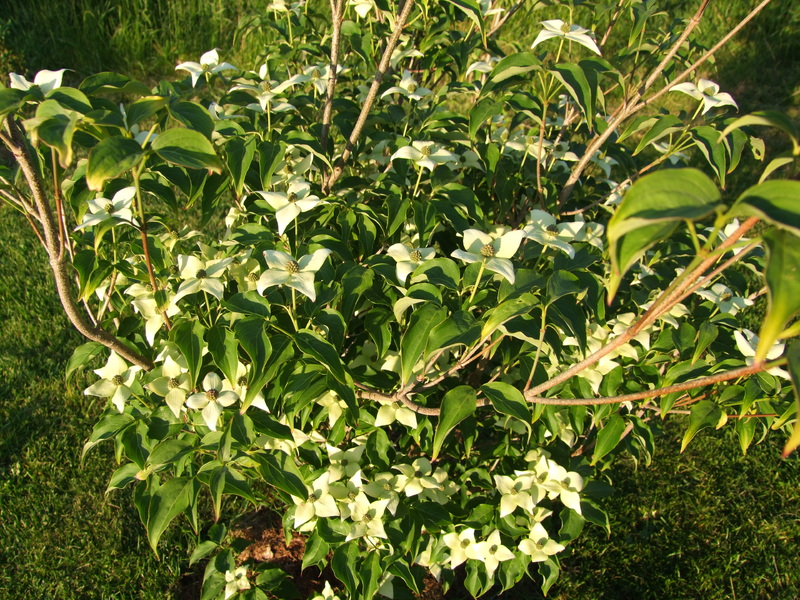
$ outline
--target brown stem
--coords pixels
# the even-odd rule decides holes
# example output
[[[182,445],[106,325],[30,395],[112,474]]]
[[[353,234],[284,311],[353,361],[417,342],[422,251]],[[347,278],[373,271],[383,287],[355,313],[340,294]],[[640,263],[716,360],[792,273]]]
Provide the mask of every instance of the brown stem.
[[[530,402],[536,404],[556,405],[563,406],[613,404],[647,399],[715,384],[734,379],[747,376],[779,366],[786,361],[782,359],[768,363],[763,362],[721,373],[651,390],[609,397],[591,398],[547,398],[525,393],[525,399]]]
[[[619,2],[615,12],[611,19],[606,31],[601,40],[599,44],[601,48],[605,45],[611,33],[614,26],[617,22],[623,8],[623,6],[626,0],[619,0]]]
[[[527,0],[519,0],[516,4],[507,10],[501,19],[494,24],[487,34],[487,38],[491,38],[495,36],[510,18],[512,16],[517,12],[526,1]]]
[[[153,362],[129,347],[121,340],[100,327],[87,322],[72,294],[68,261],[60,250],[58,228],[51,207],[44,192],[41,178],[33,160],[28,152],[26,140],[17,123],[11,117],[7,117],[5,123],[7,134],[3,139],[19,165],[33,198],[35,206],[34,214],[42,224],[43,242],[54,278],[59,299],[69,320],[80,333],[90,340],[99,342],[132,363],[148,370],[153,368]]]
[[[376,98],[383,77],[389,66],[391,57],[398,42],[404,26],[414,4],[414,0],[405,0],[403,7],[396,20],[394,32],[388,41],[373,81],[361,111],[342,155],[323,186],[323,192],[327,194],[342,174],[345,164],[350,157],[354,147],[359,138]]]
[[[330,4],[332,13],[332,34],[330,60],[331,64],[325,104],[323,109],[321,139],[321,145],[324,152],[327,147],[329,133],[332,117],[332,108],[337,78],[339,55],[339,50],[341,35],[341,27],[343,15],[343,0],[330,0]]]

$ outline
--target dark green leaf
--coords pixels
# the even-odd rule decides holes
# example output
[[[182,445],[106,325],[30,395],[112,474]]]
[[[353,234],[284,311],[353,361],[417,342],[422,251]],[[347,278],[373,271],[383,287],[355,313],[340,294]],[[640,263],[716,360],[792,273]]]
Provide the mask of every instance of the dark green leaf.
[[[596,442],[592,457],[591,464],[594,465],[601,459],[614,449],[619,443],[626,426],[625,421],[619,414],[613,414],[606,422],[602,429],[598,430]]]
[[[718,405],[712,401],[700,401],[692,406],[689,418],[689,425],[683,437],[680,451],[683,452],[698,431],[709,426],[718,427],[720,420],[724,418],[724,414]]]
[[[197,381],[202,363],[202,352],[205,329],[199,321],[182,321],[173,328],[171,334],[173,340],[186,358],[190,376],[190,387],[196,387]]]
[[[153,149],[159,157],[170,163],[193,169],[205,169],[217,173],[223,173],[222,164],[216,154],[213,146],[209,140],[198,131],[187,129],[170,129],[158,135],[151,145]]]
[[[532,415],[529,407],[522,393],[511,385],[500,382],[490,382],[482,385],[480,389],[487,398],[491,401],[494,408],[499,412],[513,417],[520,420],[526,424],[530,424],[532,420]]]
[[[65,378],[68,381],[71,374],[78,369],[83,367],[96,357],[101,354],[105,347],[98,342],[87,342],[77,347],[73,352],[66,367]]]
[[[356,574],[360,572],[357,563],[360,554],[358,547],[357,542],[351,541],[340,546],[334,551],[331,562],[331,566],[335,575],[345,586],[351,598],[356,598],[357,582]]]
[[[414,368],[423,354],[432,330],[440,323],[444,321],[447,315],[447,309],[431,304],[424,304],[413,312],[409,321],[409,325],[401,341],[400,355],[401,359],[402,383],[407,384],[412,378],[414,374]]]
[[[756,216],[791,232],[796,236],[800,236],[800,181],[780,180],[765,181],[750,188],[741,194],[729,213],[732,217],[741,216],[745,217]]]
[[[330,343],[315,332],[306,328],[297,332],[294,338],[295,343],[300,351],[314,358],[331,373],[336,380],[344,385],[348,383],[346,371],[337,351]]]
[[[132,139],[120,136],[113,136],[105,139],[95,146],[89,154],[86,178],[89,189],[101,192],[106,181],[118,177],[136,164],[143,155],[143,151],[139,143]]]
[[[157,543],[170,522],[184,511],[189,505],[190,500],[193,496],[196,483],[195,479],[184,477],[177,477],[169,480],[151,494],[147,512],[147,519],[146,528],[149,542],[154,552],[158,557]]]
[[[469,386],[463,385],[454,388],[446,393],[442,401],[441,410],[433,442],[432,460],[436,459],[447,436],[460,422],[475,412],[476,408],[476,391]]]

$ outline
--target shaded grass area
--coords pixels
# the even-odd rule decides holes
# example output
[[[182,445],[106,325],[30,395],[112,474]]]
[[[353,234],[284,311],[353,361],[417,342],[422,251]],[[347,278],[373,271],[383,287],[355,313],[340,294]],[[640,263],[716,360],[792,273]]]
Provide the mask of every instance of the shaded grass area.
[[[106,499],[103,493],[115,465],[111,444],[92,450],[81,467],[79,453],[102,409],[100,400],[82,395],[88,376],[66,384],[63,375],[67,358],[82,339],[71,328],[58,305],[44,254],[22,218],[2,205],[0,212],[4,235],[0,237],[0,529],[4,541],[0,546],[0,598],[11,600],[27,598],[90,599],[156,599],[177,598],[193,537],[186,529],[172,528],[162,543],[162,561],[156,560],[149,547],[129,493],[117,493]]]

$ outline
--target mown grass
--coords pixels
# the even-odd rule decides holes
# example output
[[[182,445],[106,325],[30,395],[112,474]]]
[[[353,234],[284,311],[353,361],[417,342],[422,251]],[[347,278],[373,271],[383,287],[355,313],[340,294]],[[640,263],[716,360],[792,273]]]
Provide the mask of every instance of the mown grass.
[[[115,466],[110,446],[99,446],[80,465],[79,452],[102,407],[99,400],[82,395],[88,376],[64,383],[64,366],[73,348],[83,341],[70,328],[57,303],[43,254],[21,217],[2,206],[3,234],[0,238],[0,532],[0,598],[127,599],[181,598],[193,536],[184,523],[170,529],[162,540],[160,562],[151,552],[128,493],[103,496],[107,481]],[[680,456],[677,428],[668,427],[653,465],[636,471],[624,461],[607,472],[619,492],[605,503],[612,520],[612,537],[590,526],[564,559],[564,572],[549,596],[558,600],[649,598],[792,599],[800,597],[800,575],[795,554],[800,540],[800,459],[779,460],[781,437],[773,435],[742,458],[730,430],[703,434]],[[174,0],[80,0],[70,3],[10,0],[0,20],[0,67],[32,73],[41,68],[71,67],[78,78],[95,71],[111,69],[154,79],[171,72],[179,60],[192,60],[211,47],[219,46],[227,59],[250,69],[259,53],[262,28],[247,17],[262,15],[266,2]],[[736,96],[743,111],[769,106],[796,110],[800,63],[800,3],[775,2],[722,53],[709,73]],[[719,36],[724,24],[743,14],[750,2],[713,3],[703,33],[708,44]],[[523,42],[535,27],[511,23],[508,34]],[[537,598],[536,585],[526,584],[509,597]],[[676,0],[671,10],[688,12],[694,4]]]

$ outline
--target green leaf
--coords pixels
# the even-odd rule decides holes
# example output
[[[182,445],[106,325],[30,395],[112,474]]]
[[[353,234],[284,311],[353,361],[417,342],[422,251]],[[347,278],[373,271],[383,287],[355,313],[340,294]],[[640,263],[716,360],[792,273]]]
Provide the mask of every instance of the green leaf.
[[[720,132],[713,127],[709,126],[698,126],[690,130],[691,136],[694,141],[696,146],[704,156],[709,164],[714,170],[719,178],[721,187],[725,189],[725,177],[728,171],[728,143],[726,139],[720,136]]]
[[[140,160],[144,153],[139,143],[132,139],[120,136],[115,136],[103,140],[93,148],[89,154],[86,178],[89,189],[96,191],[102,191],[105,182],[119,176],[131,168]]]
[[[471,313],[464,311],[456,311],[432,330],[429,337],[424,356],[426,358],[436,351],[459,345],[470,346],[479,340],[481,328]]]
[[[635,156],[653,143],[666,136],[679,131],[683,130],[683,121],[675,115],[663,115],[662,116],[650,118],[640,125],[640,129],[648,128],[646,132],[642,137],[633,153]]]
[[[239,293],[235,294],[221,303],[228,311],[241,313],[245,315],[257,315],[266,319],[270,317],[271,313],[270,303],[256,291],[248,291],[250,292]]]
[[[644,176],[629,188],[616,212],[610,221],[607,230],[612,268],[611,281],[609,287],[609,301],[613,298],[623,276],[645,251],[672,233],[680,221],[695,221],[710,215],[720,206],[720,193],[713,181],[696,169],[667,169]]]
[[[481,36],[485,36],[484,28],[484,24],[480,5],[473,0],[445,0],[456,7],[464,13],[473,23],[477,31],[481,32]]]
[[[263,451],[256,454],[250,454],[259,464],[259,469],[265,482],[293,496],[306,500],[308,496],[306,487],[302,480],[295,473],[291,472],[286,469],[286,456],[282,453],[278,453],[280,456]]]
[[[755,356],[755,361],[763,361],[791,319],[800,312],[800,239],[785,230],[769,230],[763,236],[768,250],[765,274],[768,293],[768,307],[759,334],[759,341]]]
[[[205,137],[210,140],[214,130],[214,122],[208,110],[196,102],[180,101],[168,105],[168,109],[171,116],[182,123],[187,127],[191,129],[199,132]]]
[[[305,551],[303,555],[302,566],[301,571],[310,566],[317,566],[325,560],[330,550],[330,545],[320,537],[318,533],[314,532],[306,541]]]
[[[121,91],[127,94],[145,96],[151,93],[150,89],[142,83],[131,79],[126,76],[117,73],[109,72],[102,72],[89,76],[80,83],[79,88],[84,94],[93,95],[99,92],[113,91],[114,92]]]
[[[476,133],[483,123],[494,116],[502,113],[504,108],[503,103],[497,101],[493,98],[484,98],[473,106],[469,114],[469,137],[472,142],[479,142],[476,138]]]
[[[450,432],[463,420],[474,413],[476,409],[476,391],[469,386],[463,385],[454,388],[446,393],[442,401],[441,410],[433,442],[433,452],[431,460],[435,460],[438,456],[445,439]]]
[[[176,462],[187,454],[193,450],[193,444],[187,440],[179,439],[169,439],[156,446],[147,459],[147,464],[154,467],[165,465]]]
[[[522,295],[506,300],[494,308],[489,310],[484,316],[485,320],[482,331],[481,337],[485,339],[504,323],[520,315],[529,313],[540,302],[533,293],[523,293]]]
[[[796,449],[800,446],[800,340],[794,340],[788,347],[785,354],[788,361],[788,369],[791,379],[796,401],[796,410],[793,431],[782,452],[782,457],[786,458]],[[740,419],[740,421],[754,421],[754,419]]]
[[[257,140],[255,136],[249,136],[247,137],[236,137],[227,142],[225,146],[226,162],[228,169],[232,176],[236,197],[241,198],[245,177],[253,161],[255,154]]]
[[[89,363],[92,359],[101,354],[105,347],[98,342],[87,342],[77,347],[73,352],[68,362],[65,373],[65,380],[68,381],[71,374],[78,369],[83,367]]]
[[[523,52],[512,54],[500,60],[495,66],[489,75],[485,83],[481,89],[480,95],[483,96],[492,91],[498,91],[510,87],[514,87],[524,80],[523,76],[530,72],[541,68],[541,64],[536,55],[530,52]]]
[[[202,352],[205,329],[199,321],[183,321],[175,326],[171,332],[172,338],[183,354],[187,361],[190,377],[190,387],[196,387],[197,381],[202,363]]]
[[[153,115],[167,105],[169,101],[168,97],[158,96],[147,96],[137,100],[128,106],[126,113],[126,121],[128,128]]]
[[[782,180],[770,180],[758,184],[748,189],[740,195],[728,215],[732,217],[747,217],[754,216],[765,220],[779,227],[791,231],[795,236],[800,236],[800,181]]]
[[[453,290],[458,290],[460,282],[460,271],[455,262],[447,258],[440,257],[430,260],[424,262],[412,273],[411,278],[412,283],[425,280],[433,285],[440,286]]]
[[[711,426],[717,427],[720,422],[720,420],[724,418],[724,414],[718,405],[712,401],[700,401],[692,406],[689,418],[689,425],[683,437],[680,453],[683,452],[697,432],[704,428]]]
[[[146,528],[150,545],[158,558],[157,544],[170,522],[182,513],[188,507],[194,495],[196,480],[186,477],[178,477],[169,480],[151,494],[147,512],[147,519]]]
[[[0,87],[0,118],[4,115],[10,112],[13,112],[23,104],[24,93],[20,90],[9,88]]]
[[[343,583],[351,598],[357,597],[356,593],[357,589],[357,582],[356,575],[359,571],[357,560],[359,556],[359,551],[357,542],[351,541],[340,546],[334,551],[331,562],[332,569],[336,577]]]
[[[307,329],[299,330],[295,335],[294,340],[301,352],[314,358],[331,373],[336,380],[344,385],[348,383],[346,371],[339,355],[334,346],[315,332]]]
[[[414,368],[418,361],[422,357],[430,335],[434,328],[447,318],[447,309],[432,304],[425,304],[413,312],[409,320],[409,325],[401,341],[400,353],[401,361],[401,377],[403,385],[407,385],[414,375]]]
[[[359,572],[359,577],[362,583],[362,597],[368,599],[374,598],[379,587],[379,581],[384,572],[379,551],[374,550],[368,554],[366,559],[361,561],[361,568]]]
[[[529,407],[522,393],[511,385],[500,382],[491,382],[482,385],[480,389],[483,394],[491,401],[494,408],[499,412],[513,417],[529,425],[532,420],[532,415]]]
[[[586,286],[582,284],[577,276],[568,271],[561,270],[557,270],[548,278],[546,291],[548,304],[566,295],[580,294],[586,290]]]
[[[136,476],[140,472],[139,466],[132,462],[131,462],[123,465],[114,471],[110,479],[105,493],[107,494],[113,490],[117,489],[121,489],[138,480]]]
[[[234,327],[236,338],[250,358],[251,362],[248,377],[248,386],[246,395],[242,402],[240,412],[245,412],[253,400],[263,387],[270,375],[266,368],[268,360],[272,353],[272,347],[266,329],[267,322],[259,317],[247,317],[236,322]]]
[[[208,347],[215,364],[222,372],[228,380],[232,382],[236,381],[238,366],[238,343],[233,332],[221,325],[215,325],[207,332],[206,339],[208,343]]]
[[[596,442],[590,465],[594,465],[601,459],[614,449],[619,443],[626,426],[625,421],[620,415],[615,413],[608,420],[602,428],[598,431]]]
[[[595,111],[595,105],[597,98],[598,76],[597,71],[590,66],[584,64],[566,63],[557,65],[550,71],[565,87],[576,103],[580,106],[590,128],[592,128]]]
[[[207,169],[213,172],[222,173],[223,169],[222,164],[216,154],[212,143],[200,132],[188,129],[170,129],[158,135],[152,143],[152,148],[160,158],[170,163],[193,169]]]
[[[722,133],[723,136],[727,136],[733,130],[748,126],[759,125],[774,127],[779,129],[788,134],[794,146],[795,154],[798,149],[799,145],[798,133],[797,129],[789,117],[783,113],[775,111],[758,111],[739,118],[728,125]]]
[[[122,431],[135,422],[134,417],[128,414],[122,413],[123,414],[114,413],[104,416],[94,427],[92,433],[83,447],[81,455],[81,462],[88,451],[102,441],[116,436]]]

